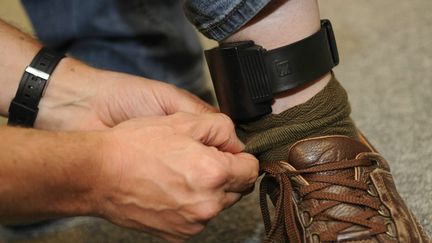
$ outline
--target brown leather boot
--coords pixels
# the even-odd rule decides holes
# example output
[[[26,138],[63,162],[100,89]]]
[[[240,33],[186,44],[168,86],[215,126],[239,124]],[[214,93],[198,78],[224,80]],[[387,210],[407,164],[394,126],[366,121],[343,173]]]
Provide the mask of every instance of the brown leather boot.
[[[261,170],[265,175],[261,183],[260,194],[260,202],[267,235],[266,242],[288,242],[292,243],[303,242],[311,243],[320,242],[381,242],[426,243],[430,241],[422,228],[407,207],[397,192],[388,164],[360,134],[362,143],[344,136],[332,136],[320,137],[302,140],[292,145],[290,149],[288,161],[269,163],[263,163]],[[272,224],[267,202],[267,194],[275,206],[276,214]]]

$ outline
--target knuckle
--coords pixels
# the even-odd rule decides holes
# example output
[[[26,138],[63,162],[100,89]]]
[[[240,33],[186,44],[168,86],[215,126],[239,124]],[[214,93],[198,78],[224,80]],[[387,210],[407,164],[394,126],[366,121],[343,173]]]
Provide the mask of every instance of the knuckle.
[[[197,224],[194,228],[193,234],[195,235],[201,233],[205,228],[205,226],[201,224]]]
[[[249,164],[248,166],[250,171],[249,176],[249,183],[253,185],[259,176],[259,162],[252,154],[246,153],[242,153],[238,155],[249,162]]]
[[[196,224],[188,225],[188,226],[184,228],[179,230],[179,232],[187,236],[187,237],[191,237],[198,234],[204,230],[205,226],[201,224],[197,223]]]
[[[259,167],[259,162],[257,158],[251,154],[247,153],[242,153],[242,156],[249,161],[250,161],[252,168],[252,169],[258,173]]]
[[[221,113],[216,114],[219,116],[220,120],[224,127],[225,127],[230,130],[230,131],[235,129],[235,126],[233,122],[230,117],[225,114]]]
[[[258,178],[259,176],[259,165],[257,160],[257,163],[253,164],[255,165],[254,169],[253,169],[251,174],[250,179],[251,184],[254,184]]]
[[[222,211],[222,207],[219,204],[215,203],[207,203],[207,204],[199,208],[197,214],[197,220],[202,222],[206,222],[214,218]]]
[[[242,154],[241,152],[241,156],[244,156],[242,157],[248,160],[253,161],[257,164],[258,163],[258,159],[253,155],[247,152],[243,152]]]
[[[257,168],[251,171],[250,177],[250,181],[254,183],[257,179],[259,176],[259,171],[258,166]]]
[[[191,130],[192,127],[193,129],[196,125],[196,115],[195,115],[191,113],[181,112],[177,112],[172,115],[169,116],[169,123],[178,130],[187,131]]]
[[[176,121],[182,121],[190,119],[191,115],[190,113],[182,112],[177,112],[170,116]]]
[[[212,188],[217,188],[226,183],[228,176],[228,172],[219,167],[221,166],[213,165],[215,166],[209,166],[205,169],[201,175],[202,182],[205,187]]]
[[[259,175],[259,161],[256,159],[254,159],[253,168],[253,174],[254,178],[257,178]]]

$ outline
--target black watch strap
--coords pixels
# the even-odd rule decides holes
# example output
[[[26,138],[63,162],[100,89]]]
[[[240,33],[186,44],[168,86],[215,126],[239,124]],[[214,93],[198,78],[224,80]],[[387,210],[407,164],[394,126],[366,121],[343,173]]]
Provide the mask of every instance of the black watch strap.
[[[223,44],[205,52],[207,61],[221,111],[227,114],[235,121],[250,121],[271,112],[271,104],[275,94],[295,88],[315,80],[332,70],[339,62],[338,52],[334,35],[330,21],[322,19],[320,31],[300,41],[272,50],[266,50],[250,41]]]
[[[38,112],[38,106],[41,99],[47,86],[50,76],[64,55],[55,52],[44,47],[38,53],[32,61],[30,65],[26,68],[19,85],[15,98],[13,99],[9,108],[9,116],[8,125],[27,127],[32,127],[36,119]]]

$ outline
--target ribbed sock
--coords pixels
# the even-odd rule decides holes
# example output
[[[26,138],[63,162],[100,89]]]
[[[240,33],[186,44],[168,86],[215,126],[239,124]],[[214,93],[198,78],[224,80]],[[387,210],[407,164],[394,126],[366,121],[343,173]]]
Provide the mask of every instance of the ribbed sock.
[[[299,140],[307,138],[328,135],[344,135],[352,138],[357,139],[357,135],[355,125],[349,116],[351,111],[346,91],[333,76],[325,88],[305,103],[299,105],[289,109],[279,114],[270,114],[256,121],[245,124],[237,124],[238,129],[238,133],[246,145],[245,151],[256,155],[261,162],[269,162],[286,160],[288,156],[288,151],[291,144]]]

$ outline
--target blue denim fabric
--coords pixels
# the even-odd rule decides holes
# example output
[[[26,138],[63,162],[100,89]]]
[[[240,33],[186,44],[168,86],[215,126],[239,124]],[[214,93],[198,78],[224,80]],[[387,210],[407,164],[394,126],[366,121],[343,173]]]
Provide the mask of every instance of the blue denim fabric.
[[[128,73],[171,83],[198,94],[206,93],[207,89],[202,72],[202,49],[195,33],[183,14],[181,2],[177,0],[70,0],[66,1],[50,0],[22,0],[38,37],[44,45],[69,54],[95,67]],[[183,5],[186,14],[190,21],[206,36],[216,40],[221,40],[233,33],[259,12],[270,0],[220,0],[216,1],[196,0],[184,0]]]
[[[184,0],[184,7],[185,13],[188,18],[196,27],[200,32],[209,38],[216,40],[222,40],[234,33],[251,19],[264,7],[272,0],[219,0],[215,1],[197,0]]]
[[[208,89],[203,77],[202,68],[202,48],[193,28],[184,16],[181,2],[176,0],[69,0],[65,1],[51,0],[21,0],[29,16],[38,37],[44,45],[69,53],[73,56],[93,66],[116,71],[124,72],[171,83],[199,94]]]

